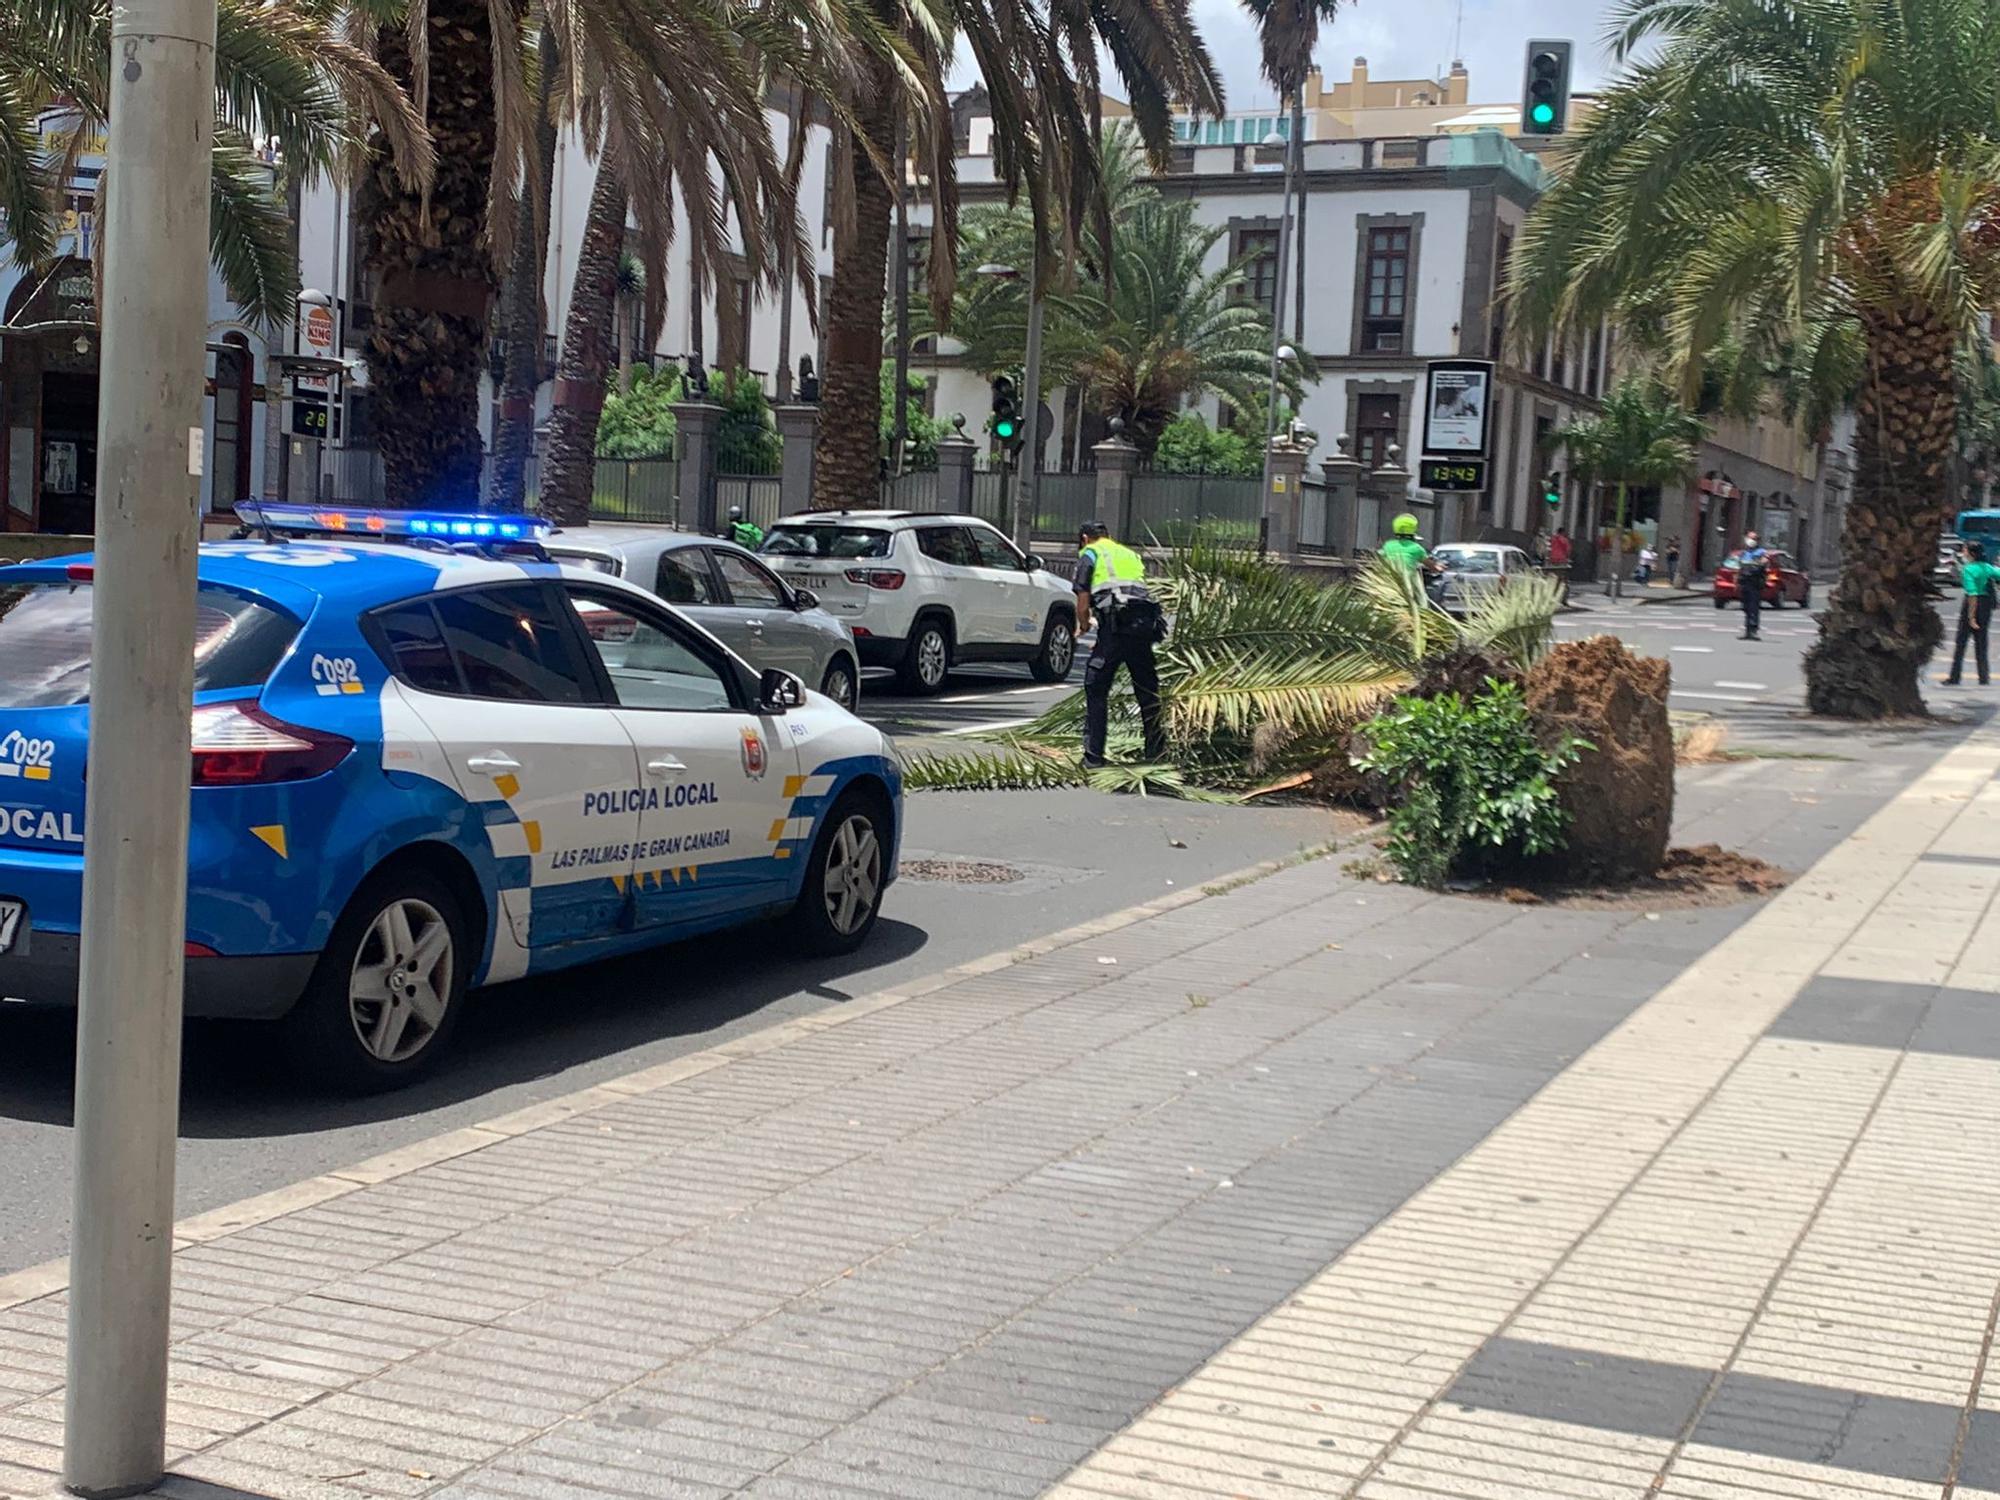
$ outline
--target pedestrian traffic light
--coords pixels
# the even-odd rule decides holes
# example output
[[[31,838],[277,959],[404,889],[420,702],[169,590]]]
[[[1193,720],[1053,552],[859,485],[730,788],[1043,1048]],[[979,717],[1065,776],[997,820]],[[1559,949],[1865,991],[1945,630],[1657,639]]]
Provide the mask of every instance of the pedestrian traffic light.
[[[1566,40],[1533,40],[1528,43],[1521,123],[1521,134],[1538,136],[1559,134],[1565,129],[1569,96],[1572,43]]]
[[[1010,447],[1020,440],[1019,409],[1013,380],[1005,375],[994,376],[991,383],[992,404],[991,430],[996,443]]]
[[[1558,475],[1550,473],[1543,479],[1543,500],[1551,507],[1560,507],[1562,503],[1561,483]]]

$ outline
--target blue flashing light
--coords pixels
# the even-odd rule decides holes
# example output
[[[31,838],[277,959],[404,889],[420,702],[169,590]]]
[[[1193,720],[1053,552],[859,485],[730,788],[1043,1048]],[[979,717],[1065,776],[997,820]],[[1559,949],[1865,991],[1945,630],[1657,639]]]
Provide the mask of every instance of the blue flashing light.
[[[410,536],[526,539],[544,536],[552,529],[548,522],[538,517],[492,517],[459,513],[421,512],[244,500],[236,506],[239,517],[249,526],[288,534],[365,538]]]

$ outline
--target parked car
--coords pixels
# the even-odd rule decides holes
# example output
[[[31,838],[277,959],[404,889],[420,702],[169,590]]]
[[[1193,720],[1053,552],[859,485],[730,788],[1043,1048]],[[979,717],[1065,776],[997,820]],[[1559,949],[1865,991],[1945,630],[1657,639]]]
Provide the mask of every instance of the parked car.
[[[656,527],[595,525],[550,534],[545,548],[556,561],[589,567],[648,589],[728,645],[755,668],[774,667],[793,673],[846,709],[858,702],[859,656],[850,626],[820,606],[815,596],[782,580],[749,551],[729,541]]]
[[[1061,682],[1070,672],[1075,650],[1075,610],[1070,580],[1047,569],[1040,557],[1023,553],[991,524],[972,516],[857,510],[801,514],[781,520],[769,530],[759,555],[795,589],[805,589],[851,628],[863,664],[895,668],[902,691],[926,696],[941,689],[954,665],[981,661],[1025,662],[1039,682]]]
[[[1434,597],[1449,613],[1462,614],[1477,604],[1482,596],[1506,587],[1513,578],[1541,571],[1534,559],[1520,547],[1498,543],[1450,543],[1437,547],[1431,555],[1439,570],[1434,585]]]
[[[1929,580],[1931,594],[1940,597],[1945,589],[1958,586],[1964,554],[1965,540],[1956,534],[1946,533],[1939,539],[1937,559]]]
[[[896,870],[902,810],[900,765],[886,737],[778,668],[759,672],[651,593],[597,570],[548,563],[527,520],[243,502],[264,537],[199,548],[191,744],[178,751],[192,778],[184,978],[187,1015],[275,1021],[298,1063],[340,1085],[364,1092],[414,1081],[442,1058],[472,988],[651,948],[722,928],[784,915],[800,951],[842,955],[866,941]],[[0,996],[46,1006],[77,1002],[92,649],[93,559],[82,555],[0,569]],[[697,982],[698,962],[670,990]]]
[[[1790,554],[1771,549],[1765,573],[1764,602],[1775,610],[1789,603],[1805,608],[1811,603],[1811,578],[1797,567]],[[1713,580],[1713,597],[1716,609],[1725,608],[1739,599],[1737,578],[1741,553],[1733,550],[1716,569]]]

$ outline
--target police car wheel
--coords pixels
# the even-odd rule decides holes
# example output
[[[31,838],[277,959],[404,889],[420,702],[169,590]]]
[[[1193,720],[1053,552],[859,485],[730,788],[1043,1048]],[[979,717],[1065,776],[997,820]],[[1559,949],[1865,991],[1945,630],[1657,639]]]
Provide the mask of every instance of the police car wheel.
[[[1031,663],[1031,674],[1036,681],[1047,683],[1060,682],[1067,678],[1073,662],[1075,650],[1075,634],[1073,621],[1058,614],[1046,626],[1040,652]]]
[[[856,677],[853,667],[844,659],[836,659],[827,668],[820,690],[824,695],[843,708],[852,710],[857,702]]]
[[[830,955],[852,952],[866,940],[877,918],[886,871],[888,816],[880,799],[850,791],[829,813],[812,853],[804,888],[793,913],[793,924],[802,946],[813,954]]]
[[[330,1084],[356,1093],[400,1087],[427,1072],[442,1053],[461,1010],[470,956],[466,922],[457,896],[445,883],[423,870],[390,873],[365,885],[340,917],[307,991],[289,1018],[294,1055],[305,1069]]]
[[[927,696],[942,690],[950,670],[950,635],[945,625],[936,618],[926,618],[918,622],[910,638],[900,673],[900,685],[905,693],[916,696]]]

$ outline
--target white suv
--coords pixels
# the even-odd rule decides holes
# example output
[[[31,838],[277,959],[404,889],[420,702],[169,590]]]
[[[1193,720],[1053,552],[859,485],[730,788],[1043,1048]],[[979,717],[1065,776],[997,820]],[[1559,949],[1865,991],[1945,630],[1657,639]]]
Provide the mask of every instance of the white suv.
[[[1006,661],[1026,662],[1037,680],[1052,683],[1067,678],[1075,650],[1075,610],[1070,581],[1049,571],[1039,557],[1022,554],[999,530],[974,516],[855,510],[805,513],[781,520],[769,530],[760,554],[793,588],[811,591],[821,607],[851,627],[863,664],[894,667],[904,692],[935,694],[957,662]]]

